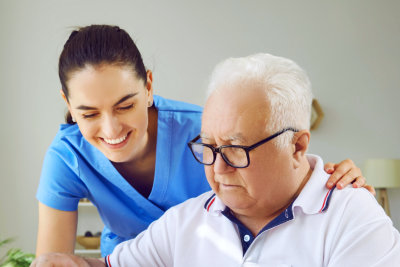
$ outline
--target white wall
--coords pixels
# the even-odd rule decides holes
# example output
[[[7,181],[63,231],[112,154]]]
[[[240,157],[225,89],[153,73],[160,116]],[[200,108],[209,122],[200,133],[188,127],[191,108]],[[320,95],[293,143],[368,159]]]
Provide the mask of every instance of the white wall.
[[[153,69],[156,94],[199,104],[204,102],[204,85],[213,66],[221,60],[229,56],[242,56],[257,52],[268,52],[293,59],[307,70],[314,86],[314,92],[325,112],[325,117],[319,129],[313,133],[311,151],[320,154],[327,160],[337,162],[348,157],[361,166],[365,159],[372,157],[385,157],[400,158],[400,121],[399,117],[400,81],[400,1],[268,1],[264,0],[242,1],[112,1],[0,0],[0,118],[1,123],[0,140],[1,173],[0,184],[0,237],[17,236],[18,240],[14,245],[34,253],[37,222],[37,204],[35,193],[39,178],[43,156],[63,119],[64,105],[59,94],[60,85],[57,74],[57,58],[72,27],[97,23],[116,24],[127,30],[137,42],[148,68]],[[400,190],[389,190],[394,224],[400,229]]]

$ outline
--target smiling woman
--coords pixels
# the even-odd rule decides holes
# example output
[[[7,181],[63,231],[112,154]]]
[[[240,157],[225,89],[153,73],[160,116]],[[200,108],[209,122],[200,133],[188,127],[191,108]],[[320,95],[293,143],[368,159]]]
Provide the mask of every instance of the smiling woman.
[[[62,87],[61,95],[65,101],[69,111],[66,117],[67,124],[63,124],[46,153],[37,194],[39,202],[39,224],[36,255],[48,252],[60,252],[73,253],[77,226],[77,207],[80,198],[87,198],[97,207],[104,225],[101,240],[101,251],[103,256],[108,254],[122,241],[133,238],[171,207],[191,198],[199,195],[210,189],[205,176],[203,166],[194,160],[187,145],[200,131],[202,108],[191,104],[166,99],[153,94],[153,79],[151,70],[146,70],[140,53],[129,35],[119,27],[106,25],[91,25],[72,32],[64,47],[59,60],[59,75]],[[333,183],[343,176],[345,184],[362,175],[349,160],[337,166],[340,171],[331,176]]]
[[[155,155],[155,125],[148,126],[148,122],[155,124],[156,120],[149,120],[148,116],[156,116],[155,108],[148,109],[153,101],[153,93],[151,71],[147,72],[146,83],[142,80],[137,79],[135,74],[128,66],[101,65],[99,66],[88,66],[73,75],[71,79],[67,82],[69,90],[69,99],[62,93],[67,104],[69,112],[78,124],[83,137],[91,144],[98,149],[109,159],[114,162],[134,162],[136,158],[144,158],[151,157],[153,161],[148,165],[154,165]]]
[[[92,25],[73,32],[66,43],[59,59],[59,74],[62,87],[61,94],[68,107],[67,124],[62,126],[46,155],[37,196],[40,202],[37,254],[52,251],[73,253],[76,230],[77,203],[80,198],[88,198],[97,208],[105,225],[102,236],[101,248],[103,255],[109,254],[117,243],[132,238],[146,228],[149,223],[161,216],[166,209],[183,201],[209,190],[204,174],[203,168],[192,159],[186,144],[200,129],[201,108],[197,106],[169,100],[153,95],[152,72],[146,70],[139,51],[127,33],[118,27],[105,25]],[[185,179],[190,171],[192,179]]]

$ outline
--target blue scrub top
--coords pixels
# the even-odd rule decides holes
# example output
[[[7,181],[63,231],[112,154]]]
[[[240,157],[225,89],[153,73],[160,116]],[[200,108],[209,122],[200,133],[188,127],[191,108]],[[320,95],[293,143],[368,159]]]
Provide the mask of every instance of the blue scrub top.
[[[96,148],[87,142],[82,135],[77,125],[63,124],[48,150],[44,160],[40,181],[36,197],[42,203],[53,208],[66,211],[76,211],[80,198],[88,198],[97,208],[105,227],[102,234],[101,249],[103,255],[108,255],[118,243],[132,238],[145,229],[153,221],[159,218],[167,209],[184,201],[189,198],[202,194],[210,189],[204,174],[204,167],[195,160],[188,147],[187,143],[200,133],[201,116],[202,110],[200,106],[167,99],[154,95],[154,104],[158,112],[158,124],[156,154],[155,174],[153,188],[148,198],[143,197],[123,178],[108,159]]]

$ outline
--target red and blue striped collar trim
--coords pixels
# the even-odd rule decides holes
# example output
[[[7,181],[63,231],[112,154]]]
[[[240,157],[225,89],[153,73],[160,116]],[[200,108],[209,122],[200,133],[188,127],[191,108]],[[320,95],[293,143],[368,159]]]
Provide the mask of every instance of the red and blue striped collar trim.
[[[337,187],[335,186],[333,187],[329,190],[325,196],[321,209],[320,208],[319,213],[324,212],[328,208],[332,194],[333,190]]]
[[[110,262],[110,255],[108,255],[104,258],[106,266],[108,267],[112,267],[111,263]]]
[[[207,198],[209,199],[205,202],[204,206],[204,210],[205,208],[207,212],[208,212],[210,208],[213,204],[216,198],[216,194],[214,192],[210,198]]]

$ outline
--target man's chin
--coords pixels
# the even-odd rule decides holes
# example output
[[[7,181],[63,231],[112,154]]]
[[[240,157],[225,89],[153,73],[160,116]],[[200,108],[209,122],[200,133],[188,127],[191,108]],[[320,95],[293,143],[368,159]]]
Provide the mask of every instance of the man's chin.
[[[224,190],[220,190],[217,194],[223,203],[231,209],[234,210],[240,210],[248,208],[250,205],[250,203],[248,203],[248,198],[239,192],[233,192],[233,190],[226,191]]]

